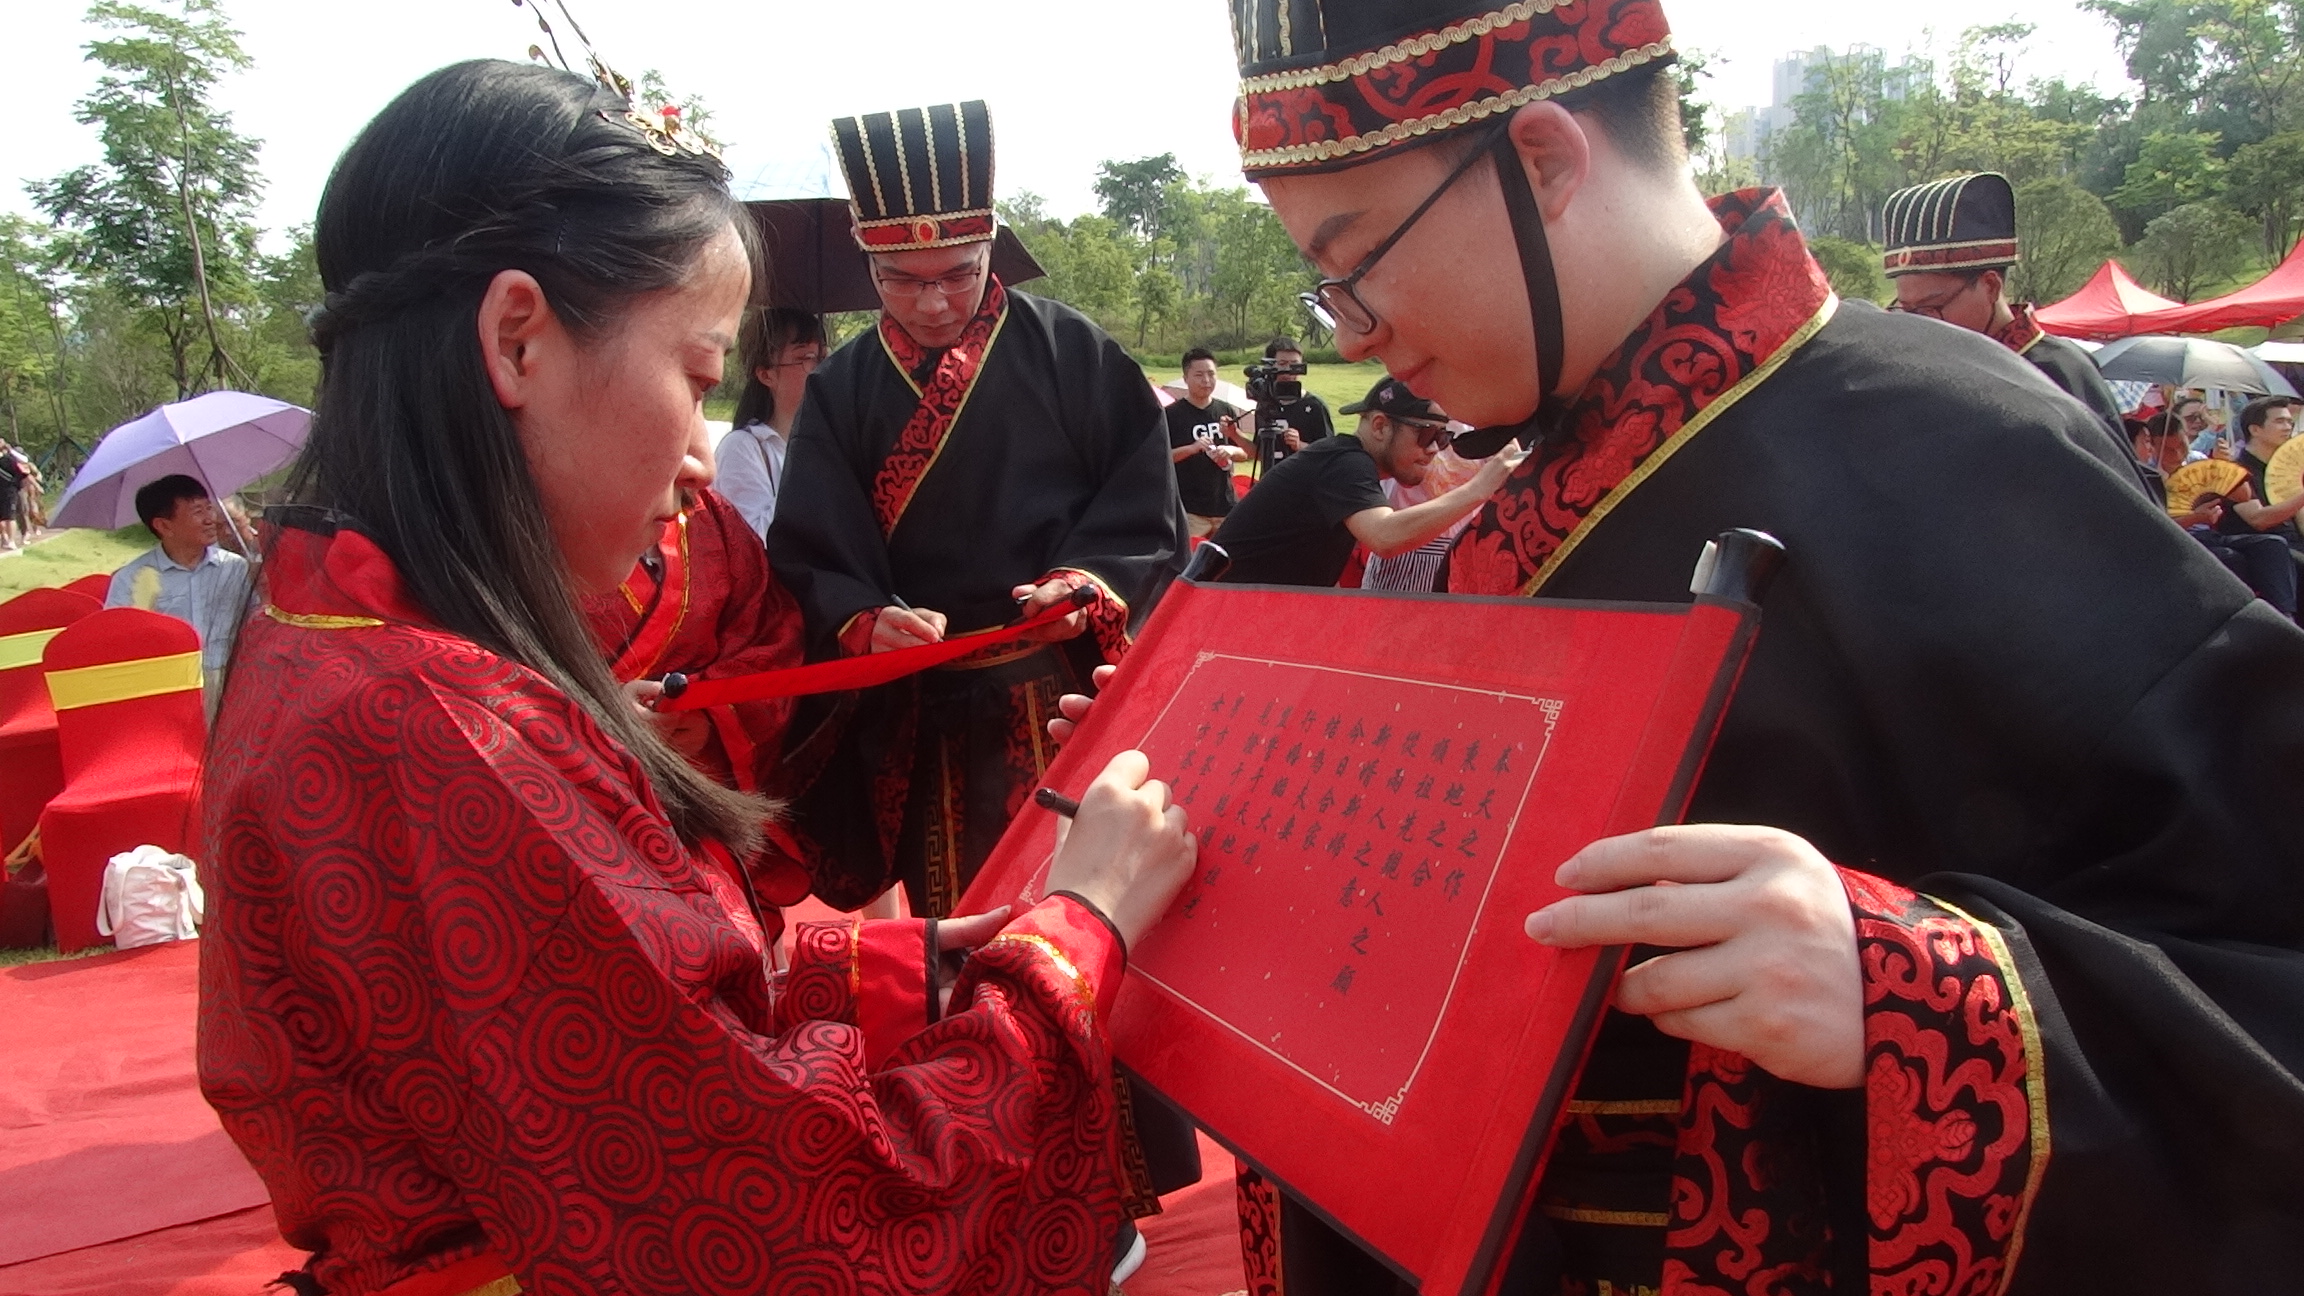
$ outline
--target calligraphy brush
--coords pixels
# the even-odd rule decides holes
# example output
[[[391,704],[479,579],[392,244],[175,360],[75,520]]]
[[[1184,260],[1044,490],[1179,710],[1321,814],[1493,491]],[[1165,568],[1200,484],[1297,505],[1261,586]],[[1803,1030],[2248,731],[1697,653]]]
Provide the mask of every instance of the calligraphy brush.
[[[1041,787],[1033,795],[1033,800],[1042,807],[1067,819],[1076,817],[1080,807],[1078,802],[1050,788]]]

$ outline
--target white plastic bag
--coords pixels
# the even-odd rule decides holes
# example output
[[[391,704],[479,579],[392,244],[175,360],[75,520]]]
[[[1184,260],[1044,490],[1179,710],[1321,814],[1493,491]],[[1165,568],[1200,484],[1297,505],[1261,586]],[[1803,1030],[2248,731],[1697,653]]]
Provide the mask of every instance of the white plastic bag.
[[[153,845],[144,845],[111,858],[106,869],[97,923],[100,934],[112,937],[116,948],[125,949],[197,937],[197,925],[204,917],[204,897],[192,861],[183,855],[168,853]]]

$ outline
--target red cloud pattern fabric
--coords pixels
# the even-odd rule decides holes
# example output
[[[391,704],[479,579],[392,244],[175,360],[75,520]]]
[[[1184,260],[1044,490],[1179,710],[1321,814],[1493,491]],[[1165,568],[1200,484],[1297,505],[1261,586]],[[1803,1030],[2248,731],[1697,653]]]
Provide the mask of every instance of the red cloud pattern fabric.
[[[1109,1055],[1097,1021],[1097,997],[1118,987],[1121,953],[1103,925],[1067,899],[1039,905],[971,959],[950,1015],[899,1044],[883,1069],[870,1069],[858,1020],[866,951],[889,966],[927,968],[922,923],[804,928],[788,986],[776,994],[741,896],[725,868],[679,843],[631,758],[535,673],[422,623],[378,549],[358,534],[285,531],[268,568],[273,614],[253,619],[239,655],[210,768],[212,922],[203,951],[199,1059],[204,1091],[269,1187],[286,1238],[316,1253],[310,1271],[337,1296],[356,1296],[492,1255],[530,1292],[1101,1292],[1109,1242],[1121,1220]],[[925,1022],[924,982],[907,1008]]]

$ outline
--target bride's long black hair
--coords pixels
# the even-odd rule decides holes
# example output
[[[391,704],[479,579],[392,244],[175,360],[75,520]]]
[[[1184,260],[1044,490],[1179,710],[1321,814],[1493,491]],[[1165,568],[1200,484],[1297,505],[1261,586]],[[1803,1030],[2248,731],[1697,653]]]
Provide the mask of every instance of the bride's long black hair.
[[[444,628],[540,672],[636,756],[683,838],[716,837],[742,852],[756,839],[763,804],[706,780],[631,711],[585,625],[510,416],[498,403],[484,366],[475,321],[484,292],[498,272],[517,268],[537,278],[559,320],[581,339],[610,333],[633,298],[682,283],[707,245],[733,226],[752,248],[750,226],[718,160],[677,151],[667,156],[625,118],[625,102],[584,77],[545,67],[487,60],[444,67],[411,85],[367,126],[338,163],[322,197],[314,238],[327,301],[313,328],[324,359],[315,419],[288,488],[292,502],[346,513],[394,560],[409,591]]]

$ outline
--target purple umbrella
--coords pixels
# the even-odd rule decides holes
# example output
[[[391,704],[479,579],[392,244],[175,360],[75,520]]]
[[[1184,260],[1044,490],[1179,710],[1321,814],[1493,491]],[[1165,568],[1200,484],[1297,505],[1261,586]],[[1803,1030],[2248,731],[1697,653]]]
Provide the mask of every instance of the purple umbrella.
[[[114,529],[138,522],[133,500],[138,488],[172,474],[189,475],[207,486],[212,496],[220,498],[285,465],[302,446],[310,423],[310,411],[284,402],[237,391],[217,391],[160,408],[108,432],[76,475],[54,515],[53,526]]]

